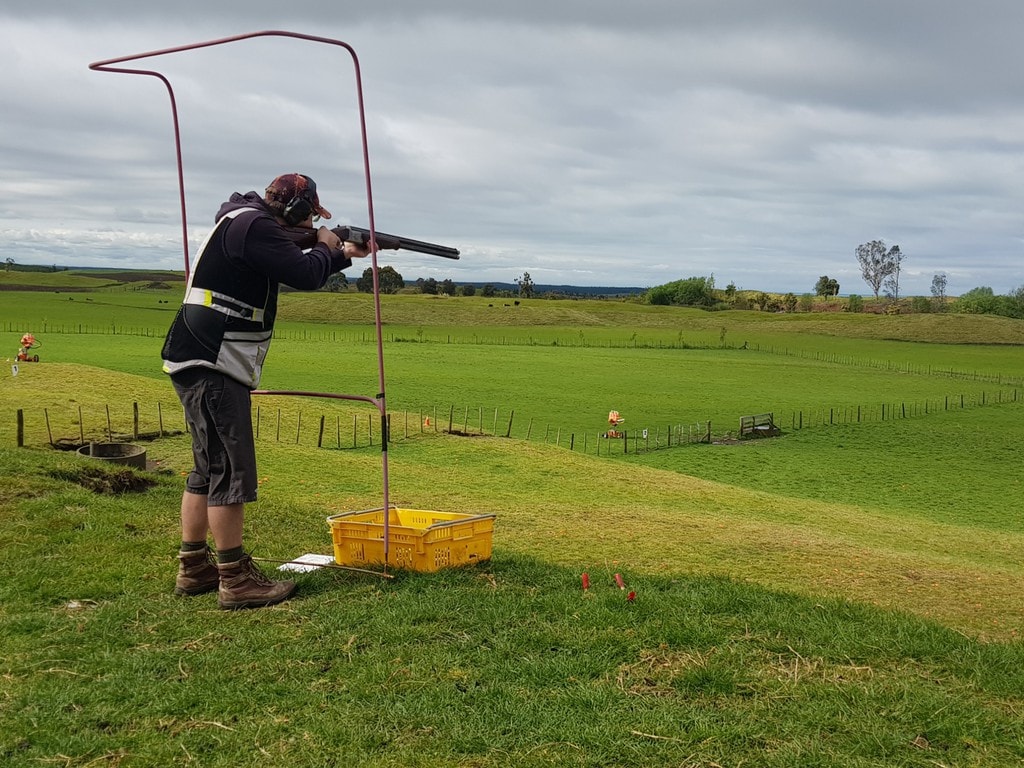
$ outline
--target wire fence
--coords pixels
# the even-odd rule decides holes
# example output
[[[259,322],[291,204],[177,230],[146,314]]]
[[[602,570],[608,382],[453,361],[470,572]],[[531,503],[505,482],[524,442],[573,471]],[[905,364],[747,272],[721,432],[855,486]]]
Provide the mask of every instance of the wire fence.
[[[545,443],[588,455],[612,457],[701,444],[740,441],[740,422],[745,415],[735,416],[736,429],[706,420],[684,423],[666,423],[628,429],[580,430],[517,414],[513,408],[450,405],[389,412],[382,423],[379,413],[328,404],[314,409],[281,404],[291,397],[255,397],[251,416],[256,442],[288,443],[321,449],[345,450],[381,446],[386,432],[389,443],[431,435],[503,438]],[[77,449],[94,442],[135,442],[185,434],[189,431],[179,403],[132,403],[70,408],[21,408],[16,411],[16,446],[49,446],[65,450]],[[990,390],[911,402],[901,401],[862,405],[820,406],[793,410],[787,415],[772,415],[775,426],[784,432],[921,418],[945,412],[1015,403],[1022,399],[1019,388]]]
[[[788,347],[744,342],[740,345],[727,343],[723,340],[702,342],[679,333],[674,340],[658,337],[646,338],[636,333],[616,338],[593,338],[582,331],[562,337],[519,335],[437,332],[420,329],[411,335],[407,332],[385,332],[383,338],[385,343],[402,343],[501,346],[532,346],[619,349],[712,350],[750,351],[764,354],[809,360],[853,368],[864,368],[993,384],[1003,386],[1024,388],[1024,378],[1005,374],[960,370],[907,361],[900,363],[816,350],[794,349]],[[76,322],[44,322],[34,332],[40,334],[117,335],[162,338],[166,333],[166,327],[157,328],[110,323],[92,324]],[[370,344],[376,342],[375,329],[353,330],[294,328],[279,327],[274,330],[275,340]],[[27,330],[22,324],[4,320],[3,332],[22,334]]]

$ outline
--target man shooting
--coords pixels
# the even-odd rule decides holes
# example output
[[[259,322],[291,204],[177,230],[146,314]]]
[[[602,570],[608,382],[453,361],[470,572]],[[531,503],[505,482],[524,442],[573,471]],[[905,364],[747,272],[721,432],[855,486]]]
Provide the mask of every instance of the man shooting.
[[[233,193],[218,211],[214,228],[201,246],[186,286],[185,297],[170,327],[162,350],[163,364],[182,403],[192,438],[194,466],[187,478],[181,504],[182,537],[175,594],[193,596],[217,590],[219,608],[232,609],[267,606],[286,600],[295,590],[294,582],[269,580],[243,549],[244,506],[257,497],[257,473],[249,394],[257,387],[273,332],[280,283],[305,291],[323,287],[331,275],[352,265],[352,259],[368,256],[369,248],[342,240],[326,226],[316,229],[316,243],[306,252],[287,234],[286,227],[313,227],[314,221],[332,217],[319,201],[314,180],[298,173],[275,177],[261,197],[257,192]],[[206,540],[212,533],[216,555],[215,559]]]

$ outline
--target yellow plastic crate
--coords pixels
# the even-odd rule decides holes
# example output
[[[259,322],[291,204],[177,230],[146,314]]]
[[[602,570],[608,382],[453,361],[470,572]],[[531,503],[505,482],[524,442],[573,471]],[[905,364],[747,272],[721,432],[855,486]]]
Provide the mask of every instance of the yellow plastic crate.
[[[492,539],[495,514],[476,515],[392,507],[388,524],[388,566],[423,572],[433,572],[447,567],[458,566],[489,560],[492,553]],[[327,518],[332,532],[335,560],[340,565],[359,566],[384,563],[384,509],[375,509],[334,515]]]

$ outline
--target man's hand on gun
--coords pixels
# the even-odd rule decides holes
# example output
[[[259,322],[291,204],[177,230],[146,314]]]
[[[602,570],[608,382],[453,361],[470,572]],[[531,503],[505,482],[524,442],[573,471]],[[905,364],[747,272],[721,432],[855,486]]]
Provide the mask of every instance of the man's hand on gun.
[[[364,245],[349,241],[342,241],[338,235],[332,230],[325,226],[320,226],[317,231],[317,242],[325,244],[332,251],[343,250],[344,255],[349,259],[362,258],[370,255],[370,248],[368,243]]]

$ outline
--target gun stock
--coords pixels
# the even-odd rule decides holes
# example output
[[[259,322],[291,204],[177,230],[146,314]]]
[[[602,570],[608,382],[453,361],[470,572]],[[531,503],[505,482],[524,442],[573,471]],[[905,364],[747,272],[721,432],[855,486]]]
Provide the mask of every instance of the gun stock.
[[[460,252],[455,248],[385,233],[379,231],[374,233],[377,248],[381,250],[408,250],[456,260],[460,258]],[[336,227],[331,230],[344,242],[353,242],[366,247],[371,243],[371,230],[349,225]],[[285,227],[294,242],[302,248],[312,248],[317,243],[315,229],[299,227]]]

